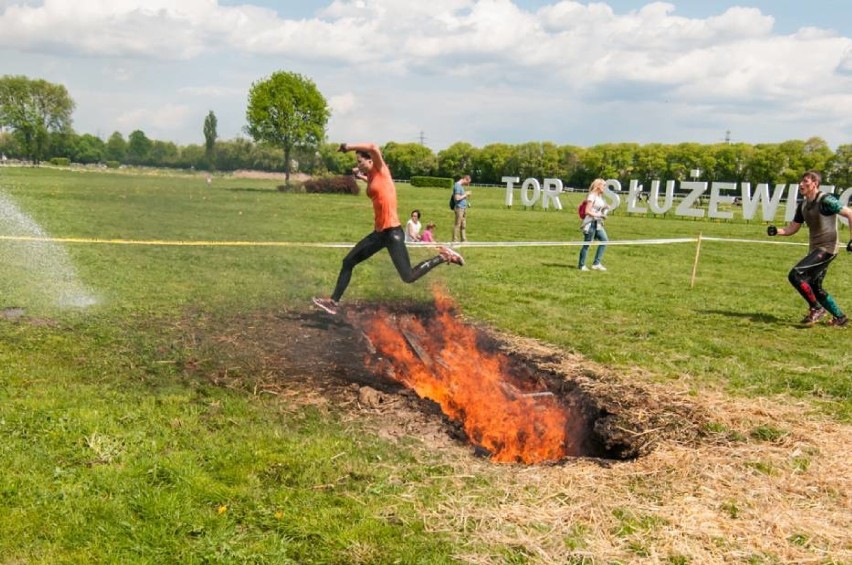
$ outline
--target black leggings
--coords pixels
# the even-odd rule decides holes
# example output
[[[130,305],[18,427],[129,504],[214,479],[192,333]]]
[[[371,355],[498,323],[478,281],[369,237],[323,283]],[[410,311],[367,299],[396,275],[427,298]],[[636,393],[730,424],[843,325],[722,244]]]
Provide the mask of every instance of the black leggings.
[[[398,226],[378,232],[373,232],[356,244],[343,260],[336,286],[331,298],[336,301],[340,300],[350,282],[354,267],[384,248],[388,249],[392,260],[402,280],[407,283],[414,282],[445,260],[439,255],[424,261],[412,268],[408,251],[405,242],[403,227]]]
[[[821,305],[826,306],[830,298],[827,292],[823,289],[822,284],[829,265],[836,256],[825,251],[817,249],[811,252],[791,269],[788,276],[789,281],[808,303],[811,308],[816,308]]]

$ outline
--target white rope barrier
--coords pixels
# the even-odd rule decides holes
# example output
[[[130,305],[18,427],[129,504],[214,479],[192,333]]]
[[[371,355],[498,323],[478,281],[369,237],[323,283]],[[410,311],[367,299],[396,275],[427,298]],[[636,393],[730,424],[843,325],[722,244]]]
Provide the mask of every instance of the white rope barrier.
[[[456,247],[540,247],[597,245],[604,244],[608,246],[655,245],[690,243],[698,243],[699,237],[687,237],[683,238],[653,239],[621,240],[612,240],[601,242],[596,240],[589,242],[583,241],[531,242],[465,242],[452,244],[448,242],[436,243],[442,245],[452,245]],[[701,241],[713,241],[747,243],[782,245],[807,246],[807,243],[772,240],[760,240],[724,238],[701,236]],[[419,246],[423,245],[427,246],[435,244],[414,243],[408,245]]]
[[[754,240],[748,239],[724,238],[701,236],[703,241],[720,241],[724,242],[747,243],[767,244],[774,245],[783,245],[806,246],[809,244],[802,242],[780,241],[776,238],[771,240]]]
[[[316,242],[256,241],[223,241],[201,240],[196,241],[176,240],[143,240],[47,237],[0,235],[0,241],[81,244],[99,244],[157,246],[227,247],[295,247],[318,248],[351,248],[356,243],[332,242],[326,243]],[[407,244],[412,248],[445,245],[457,247],[486,248],[535,247],[566,247],[605,244],[609,246],[654,245],[693,243],[699,242],[699,237],[687,237],[683,238],[649,239],[596,241],[536,241],[464,242],[455,243],[447,242],[424,243],[420,242]],[[711,241],[758,244],[804,246],[808,243],[779,241],[775,239],[769,240],[726,238],[700,236],[701,241]]]

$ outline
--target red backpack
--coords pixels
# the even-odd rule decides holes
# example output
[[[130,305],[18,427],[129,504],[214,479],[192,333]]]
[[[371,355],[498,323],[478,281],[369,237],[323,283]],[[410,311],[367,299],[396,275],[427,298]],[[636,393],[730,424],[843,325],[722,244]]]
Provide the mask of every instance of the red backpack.
[[[580,218],[580,219],[584,219],[587,215],[587,206],[589,203],[589,201],[584,199],[580,204],[578,208],[578,214]]]

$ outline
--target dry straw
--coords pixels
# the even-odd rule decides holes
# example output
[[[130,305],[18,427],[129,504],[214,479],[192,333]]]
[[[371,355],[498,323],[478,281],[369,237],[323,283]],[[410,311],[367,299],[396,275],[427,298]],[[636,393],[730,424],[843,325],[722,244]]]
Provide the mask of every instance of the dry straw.
[[[348,412],[346,418],[384,437],[421,441],[421,464],[439,465],[450,471],[413,483],[401,472],[397,480],[409,488],[397,501],[408,506],[440,484],[441,499],[418,504],[427,528],[455,539],[459,561],[475,564],[503,564],[511,553],[522,553],[530,563],[852,563],[852,480],[849,469],[852,427],[813,412],[809,403],[786,397],[748,399],[698,386],[687,378],[656,385],[646,373],[620,374],[530,340],[502,335],[508,352],[521,352],[543,369],[580,383],[590,393],[620,404],[635,432],[648,440],[643,457],[620,463],[575,458],[555,465],[531,466],[496,464],[473,455],[473,449],[450,437],[439,415],[424,412],[408,395],[375,402],[359,401],[359,388],[331,375],[345,372],[338,364],[281,350],[281,340],[266,335],[281,319],[271,319],[250,324],[259,335],[238,335],[230,345],[244,355],[255,347],[256,374],[267,375],[260,388],[287,399],[287,404],[331,404]],[[230,379],[225,374],[222,385],[241,386]],[[259,347],[265,335],[269,350]]]
[[[528,467],[497,465],[452,453],[444,463],[453,464],[457,475],[479,477],[476,481],[462,479],[448,480],[447,492],[455,493],[434,509],[423,509],[434,530],[457,535],[462,549],[457,557],[467,563],[504,563],[505,555],[499,548],[521,550],[535,563],[609,563],[615,561],[635,563],[805,563],[852,563],[852,510],[848,450],[852,443],[852,428],[809,412],[807,405],[788,398],[764,399],[732,398],[716,391],[689,396],[696,412],[713,415],[706,423],[717,432],[684,440],[675,434],[658,440],[650,454],[630,462],[606,463],[577,459],[553,466]],[[656,400],[688,395],[685,385],[643,386]]]

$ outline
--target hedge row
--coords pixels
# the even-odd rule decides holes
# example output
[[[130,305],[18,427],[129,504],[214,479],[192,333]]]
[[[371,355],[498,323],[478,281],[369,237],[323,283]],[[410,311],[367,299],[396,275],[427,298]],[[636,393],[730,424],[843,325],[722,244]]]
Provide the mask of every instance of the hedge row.
[[[453,178],[423,176],[412,176],[410,180],[411,187],[429,187],[452,188],[454,183]]]
[[[334,177],[325,177],[309,180],[304,182],[304,188],[306,193],[336,193],[360,195],[360,187],[356,180],[353,176],[336,176]]]

